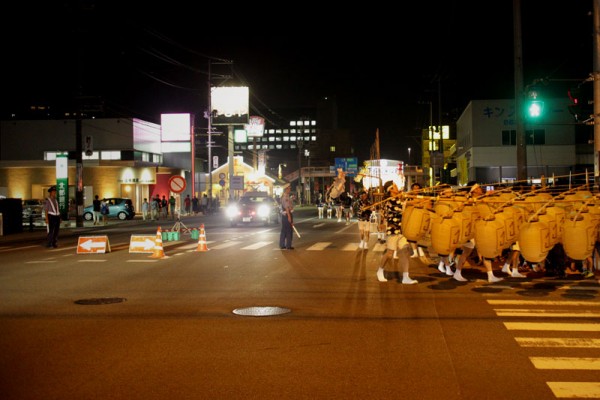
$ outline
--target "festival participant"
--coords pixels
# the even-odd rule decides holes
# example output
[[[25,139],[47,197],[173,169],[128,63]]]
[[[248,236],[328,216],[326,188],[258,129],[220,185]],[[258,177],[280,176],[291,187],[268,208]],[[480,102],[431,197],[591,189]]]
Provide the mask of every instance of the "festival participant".
[[[462,267],[476,246],[475,239],[472,239],[461,247],[462,252],[456,265],[456,270],[453,275],[454,280],[463,282],[468,281],[462,275]],[[483,261],[488,277],[488,282],[492,283],[501,281],[504,279],[493,274],[492,261],[488,259],[484,259]],[[469,194],[470,199],[474,200],[483,195],[484,194],[483,189],[477,182],[472,181],[467,184],[467,186],[471,187]]]
[[[370,221],[372,212],[371,207],[371,202],[368,197],[368,193],[363,190],[359,194],[359,198],[356,203],[356,215],[358,219],[358,227],[360,240],[359,249],[368,249],[368,245],[370,234]]]
[[[402,284],[415,284],[419,281],[410,278],[409,273],[409,259],[410,246],[401,231],[402,209],[403,198],[401,193],[393,181],[388,181],[384,186],[384,192],[386,197],[383,209],[385,219],[387,224],[386,237],[386,250],[381,256],[377,273],[377,277],[380,282],[386,282],[385,272],[385,268],[389,261],[393,259],[395,250],[397,252],[400,268],[402,272]]]

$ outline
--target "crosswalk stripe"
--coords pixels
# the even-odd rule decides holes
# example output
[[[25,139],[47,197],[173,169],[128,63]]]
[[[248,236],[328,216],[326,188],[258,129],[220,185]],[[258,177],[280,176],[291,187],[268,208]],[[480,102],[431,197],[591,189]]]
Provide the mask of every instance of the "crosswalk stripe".
[[[537,310],[525,309],[494,309],[494,310],[498,316],[507,317],[507,316],[514,317],[539,317],[543,318],[550,317],[556,317],[595,318],[600,317],[600,313],[596,313],[589,311],[585,310],[569,311],[571,312],[552,310],[545,310],[541,309]]]
[[[318,242],[314,244],[306,249],[306,250],[313,251],[318,251],[323,250],[327,247],[333,243],[331,242]]]
[[[546,323],[514,322],[504,322],[505,327],[509,330],[523,330],[556,331],[577,331],[596,332],[600,332],[600,324],[592,323],[552,323],[554,322]]]
[[[572,357],[530,357],[530,360],[537,369],[553,369],[576,370],[600,370],[600,358]]]
[[[586,338],[545,338],[523,337],[515,337],[515,339],[521,347],[541,347],[564,348],[600,348],[600,339]]]
[[[595,302],[587,301],[565,301],[543,300],[502,300],[488,299],[487,302],[491,305],[542,305],[565,306],[600,306],[600,302],[594,301]]]
[[[358,244],[354,243],[348,243],[340,250],[345,251],[356,251],[358,248]]]
[[[246,246],[241,248],[241,250],[254,250],[268,245],[274,242],[270,241],[260,241],[248,246]]]
[[[547,384],[557,398],[600,398],[600,382],[547,382]]]

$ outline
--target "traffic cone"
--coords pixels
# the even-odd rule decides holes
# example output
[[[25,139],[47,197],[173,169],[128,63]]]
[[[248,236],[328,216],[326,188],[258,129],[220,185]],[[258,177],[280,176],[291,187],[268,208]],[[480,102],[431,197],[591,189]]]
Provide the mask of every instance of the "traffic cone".
[[[199,239],[197,249],[196,251],[203,252],[208,251],[205,233],[204,226],[204,224],[201,224],[200,228]]]
[[[160,226],[159,226],[157,230],[155,241],[155,244],[153,254],[148,257],[153,258],[165,258],[168,256],[165,256],[162,243],[162,234]]]

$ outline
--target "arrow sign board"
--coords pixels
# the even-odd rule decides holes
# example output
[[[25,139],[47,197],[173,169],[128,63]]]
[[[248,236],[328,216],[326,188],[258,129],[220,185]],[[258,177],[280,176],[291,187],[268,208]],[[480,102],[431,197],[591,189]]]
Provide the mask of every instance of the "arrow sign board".
[[[110,252],[110,246],[109,241],[107,236],[82,236],[78,238],[77,253],[78,254],[103,253]]]
[[[153,253],[154,248],[155,244],[156,235],[132,235],[130,239],[129,253]]]
[[[186,187],[186,183],[185,179],[181,176],[177,175],[174,175],[169,179],[168,184],[171,191],[175,193],[180,193],[184,191]]]

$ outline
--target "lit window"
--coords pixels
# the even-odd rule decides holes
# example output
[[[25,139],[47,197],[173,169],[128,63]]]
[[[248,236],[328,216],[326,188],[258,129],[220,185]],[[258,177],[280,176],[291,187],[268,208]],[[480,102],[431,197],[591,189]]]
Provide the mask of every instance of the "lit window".
[[[311,139],[312,141],[316,141],[316,139],[317,141],[316,136],[312,136]]]
[[[336,151],[335,146],[330,146],[330,152],[334,153]]]
[[[88,156],[84,153],[86,152],[82,152],[82,160],[95,160],[99,159],[99,153],[96,151],[92,152],[92,155]]]
[[[302,126],[303,125],[303,121],[297,121],[296,124],[298,126]]]
[[[102,151],[100,155],[101,159],[104,160],[120,160],[121,158],[121,152],[119,151]]]
[[[289,133],[289,129],[283,129],[283,134],[288,134]]]
[[[289,141],[290,140],[289,136],[284,136],[283,139],[283,141]]]
[[[282,133],[281,129],[276,129],[275,132],[277,134],[281,134]]]
[[[269,137],[269,141],[271,142],[275,141],[275,137]]]
[[[314,120],[310,122],[312,123],[311,124],[312,126],[316,126],[316,121]]]
[[[292,136],[290,137],[290,141],[291,141],[295,142],[296,140],[296,136]]]
[[[280,144],[279,144],[275,146],[276,149],[281,150],[282,149],[282,145]]]
[[[294,121],[290,121],[290,126],[296,126],[296,122]]]
[[[310,121],[304,121],[304,125],[307,126],[309,126],[310,125]]]

